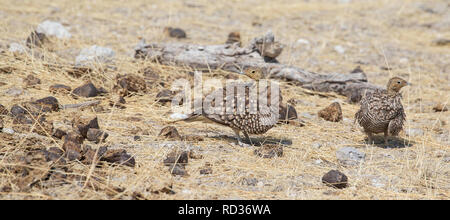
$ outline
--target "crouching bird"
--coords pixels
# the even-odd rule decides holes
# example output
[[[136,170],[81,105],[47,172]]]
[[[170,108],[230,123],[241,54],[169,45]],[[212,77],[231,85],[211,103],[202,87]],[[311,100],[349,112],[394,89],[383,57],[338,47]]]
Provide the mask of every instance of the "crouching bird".
[[[252,143],[248,134],[263,134],[276,125],[279,119],[279,109],[282,101],[281,93],[278,86],[272,83],[267,82],[267,86],[260,86],[260,80],[264,78],[264,74],[260,68],[249,67],[244,70],[244,74],[253,80],[250,82],[235,82],[227,84],[226,87],[215,90],[202,100],[202,109],[189,114],[183,119],[173,122],[182,121],[188,122],[197,121],[212,122],[231,128],[237,136],[238,143],[241,147],[244,145],[240,136],[241,131],[249,143]]]
[[[410,84],[402,78],[396,77],[392,77],[388,82],[386,89],[378,89],[372,92],[367,92],[360,101],[360,108],[355,115],[355,120],[364,128],[364,132],[368,135],[368,142],[372,144],[372,134],[377,133],[384,133],[384,141],[387,146],[388,142],[388,135],[395,136],[402,130],[406,116],[401,101],[402,97],[400,91],[403,87]]]

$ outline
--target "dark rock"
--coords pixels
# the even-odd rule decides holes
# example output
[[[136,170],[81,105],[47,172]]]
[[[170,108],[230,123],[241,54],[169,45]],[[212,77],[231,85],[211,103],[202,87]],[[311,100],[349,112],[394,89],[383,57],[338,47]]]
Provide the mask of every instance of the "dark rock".
[[[337,102],[335,102],[333,103],[324,109],[323,109],[318,112],[318,116],[328,121],[335,122],[341,121],[343,119],[341,107],[339,103]]]
[[[71,87],[61,84],[55,84],[49,87],[49,91],[52,93],[69,93],[71,91]]]
[[[166,27],[165,29],[166,33],[167,31],[170,37],[181,39],[179,38],[186,38],[186,34],[185,31],[180,28],[176,28]]]
[[[184,166],[179,164],[174,164],[174,165],[169,167],[169,171],[174,175],[185,176],[187,175],[187,171],[186,171]]]
[[[212,174],[213,172],[212,168],[211,167],[207,167],[205,168],[204,168],[200,170],[200,174],[205,175]]]
[[[362,70],[360,66],[357,66],[356,68],[351,71],[351,73],[364,73],[364,71]]]
[[[72,92],[74,94],[78,96],[87,97],[94,97],[98,95],[99,93],[99,92],[95,86],[91,83],[90,82],[84,85],[74,89]]]
[[[66,162],[63,156],[64,152],[60,149],[56,147],[53,147],[48,150],[42,150],[42,152],[44,155],[47,162],[51,161],[54,162],[59,162],[63,164],[67,163]]]
[[[272,158],[276,156],[281,157],[283,156],[283,150],[282,146],[270,144],[267,144],[254,150],[254,154],[260,157],[267,158]]]
[[[437,105],[433,107],[433,110],[436,112],[443,112],[448,111],[448,110],[447,106],[441,103],[438,103]]]
[[[6,108],[6,107],[0,104],[0,116],[4,115],[8,115],[9,113],[9,112]]]
[[[156,97],[157,101],[162,103],[171,102],[176,94],[176,92],[171,91],[167,89],[165,89],[157,93]]]
[[[63,145],[63,148],[65,152],[65,154],[69,161],[77,160],[81,159],[82,155],[81,153],[82,151],[81,144],[73,141],[71,141],[68,139],[66,139]]]
[[[35,103],[41,106],[41,111],[44,112],[51,112],[58,111],[59,109],[59,103],[57,99],[55,97],[49,96],[35,101],[34,103]]]
[[[18,117],[16,116],[27,114],[27,110],[23,108],[16,104],[12,106],[10,112],[13,117]]]
[[[102,156],[101,160],[104,161],[111,163],[113,163],[123,165],[133,167],[135,166],[135,158],[127,154],[126,150],[120,149],[116,149],[118,150],[109,150]]]
[[[240,33],[238,32],[233,32],[229,33],[227,40],[225,43],[228,44],[239,43],[237,44],[240,48],[241,44],[241,40]]]
[[[32,48],[36,46],[37,47],[42,47],[44,43],[46,43],[50,41],[44,33],[41,33],[34,31],[27,37],[26,42],[27,47]]]
[[[103,146],[98,148],[98,150],[93,149],[89,146],[87,144],[83,150],[83,158],[82,162],[85,164],[92,164],[94,161],[95,158],[95,162],[98,162],[101,157],[107,152],[107,147]]]
[[[68,134],[64,131],[58,128],[59,129],[55,129],[52,135],[52,136],[56,138],[61,139],[66,135]]]
[[[181,140],[182,138],[175,127],[171,126],[166,126],[168,127],[164,127],[160,132],[158,136],[167,138],[172,139],[176,139]]]
[[[333,187],[340,189],[347,187],[348,183],[348,179],[347,176],[339,171],[335,170],[331,170],[322,177],[322,182],[328,186]]]
[[[121,75],[120,74],[116,76],[116,85],[114,86],[114,90],[118,92],[122,96],[128,96],[132,94],[132,93],[136,93],[140,92],[145,93],[147,90],[146,84],[144,78],[141,77],[136,75],[131,74]]]
[[[83,143],[84,139],[81,135],[76,132],[69,132],[68,134],[64,136],[64,142],[72,142],[77,143],[81,145]]]
[[[152,191],[152,193],[156,194],[163,193],[172,195],[177,193],[171,189],[173,188],[171,186],[169,187],[163,187],[162,189],[158,190]]]
[[[93,120],[92,118],[91,120],[78,117],[75,117],[72,121],[72,127],[76,130],[78,130],[82,137],[87,138],[87,135],[88,131],[90,128],[99,129],[98,119],[96,116]]]
[[[89,128],[86,136],[87,140],[91,141],[95,143],[104,142],[109,135],[109,134],[105,132],[95,128]]]
[[[188,151],[180,151],[174,150],[168,154],[164,160],[164,162],[163,162],[166,166],[170,166],[174,164],[180,164],[185,165],[188,163],[189,153]]]
[[[23,81],[24,82],[26,87],[33,86],[38,85],[36,84],[41,84],[41,80],[38,78],[32,75],[28,75]]]
[[[133,137],[134,141],[141,141],[141,137],[136,135],[136,136]]]
[[[431,43],[434,45],[439,46],[446,46],[450,45],[450,39],[449,39],[440,38],[435,40]]]

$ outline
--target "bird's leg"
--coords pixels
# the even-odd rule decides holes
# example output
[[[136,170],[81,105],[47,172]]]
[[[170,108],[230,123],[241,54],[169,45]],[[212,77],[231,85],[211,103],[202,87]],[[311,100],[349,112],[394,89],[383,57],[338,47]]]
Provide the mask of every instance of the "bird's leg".
[[[241,138],[239,134],[240,132],[241,131],[237,129],[233,129],[233,130],[235,133],[237,137],[238,145],[242,147],[244,147],[248,144],[243,143]]]
[[[246,133],[248,132],[243,131],[243,133],[246,138],[249,144],[250,143],[252,146],[253,144],[248,134]]]
[[[384,139],[385,145],[388,145],[388,131],[385,131],[384,134]]]
[[[367,132],[368,138],[368,142],[369,144],[373,144],[373,138],[371,133],[369,132]]]

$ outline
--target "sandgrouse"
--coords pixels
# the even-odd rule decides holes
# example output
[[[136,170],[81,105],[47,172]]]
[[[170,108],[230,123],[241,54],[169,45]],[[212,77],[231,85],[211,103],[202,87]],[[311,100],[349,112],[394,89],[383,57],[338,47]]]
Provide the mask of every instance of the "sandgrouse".
[[[279,90],[277,92],[279,93],[277,98],[272,98],[272,83],[267,83],[267,86],[259,88],[259,81],[264,77],[261,69],[249,67],[244,72],[244,74],[255,81],[249,82],[233,82],[231,88],[229,84],[224,88],[219,88],[208,95],[203,101],[203,107],[200,113],[192,113],[182,120],[187,122],[196,121],[214,122],[232,128],[237,136],[238,144],[242,146],[243,144],[239,134],[242,132],[249,143],[252,143],[248,134],[264,134],[278,122],[279,116],[279,108],[281,104],[281,94]],[[213,101],[211,107],[220,109],[211,113],[204,104],[209,101],[207,97],[223,97],[223,99]],[[245,93],[238,93],[239,86],[245,85],[244,89]],[[226,91],[233,88],[235,91]],[[255,93],[251,95],[252,88]],[[265,101],[261,100],[267,97]]]
[[[367,92],[361,100],[360,102],[361,108],[355,113],[355,120],[364,128],[364,132],[368,135],[368,142],[372,144],[372,134],[384,132],[384,141],[387,146],[388,142],[388,135],[396,136],[402,129],[406,116],[401,101],[401,97],[400,89],[405,86],[410,84],[406,81],[398,77],[392,77],[387,84],[387,89],[378,89],[372,92]]]

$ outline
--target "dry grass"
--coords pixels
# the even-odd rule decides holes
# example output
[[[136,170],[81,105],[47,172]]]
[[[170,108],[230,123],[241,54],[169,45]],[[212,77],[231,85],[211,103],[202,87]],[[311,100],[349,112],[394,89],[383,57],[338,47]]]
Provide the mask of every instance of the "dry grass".
[[[0,103],[10,109],[13,104],[49,96],[48,86],[58,82],[75,88],[88,80],[111,91],[117,73],[135,73],[149,65],[160,71],[168,89],[175,78],[187,77],[184,69],[135,60],[133,49],[141,37],[150,42],[177,41],[162,34],[165,26],[181,27],[187,31],[188,38],[182,41],[200,44],[216,44],[224,42],[229,32],[240,31],[244,44],[254,37],[259,36],[271,29],[279,40],[288,46],[280,56],[279,61],[321,73],[338,72],[347,73],[359,64],[365,70],[371,83],[384,85],[390,76],[399,75],[414,84],[403,90],[407,119],[406,128],[420,128],[424,130],[424,136],[410,137],[401,132],[400,139],[412,145],[402,148],[385,148],[364,144],[365,135],[351,123],[358,106],[345,103],[345,97],[337,96],[342,105],[344,121],[336,123],[323,121],[315,116],[319,110],[331,103],[336,98],[326,98],[305,94],[301,88],[281,82],[284,100],[301,100],[295,107],[307,124],[304,128],[287,125],[278,126],[262,136],[292,140],[292,144],[284,148],[284,157],[265,159],[252,155],[255,147],[241,148],[228,139],[213,138],[222,134],[233,136],[231,129],[197,122],[175,124],[182,135],[204,135],[204,142],[174,142],[157,140],[158,133],[169,121],[166,117],[171,108],[155,103],[155,96],[162,86],[155,86],[150,92],[128,98],[125,110],[108,107],[108,100],[116,100],[112,93],[100,99],[105,110],[92,108],[81,111],[66,110],[51,114],[48,119],[63,125],[76,114],[98,116],[101,128],[111,133],[106,143],[113,148],[124,148],[136,157],[136,168],[105,166],[97,168],[75,162],[71,164],[73,173],[82,178],[92,174],[89,183],[74,180],[66,184],[30,187],[23,192],[13,180],[15,173],[0,172],[0,186],[11,185],[13,191],[0,193],[1,199],[128,199],[137,194],[146,199],[449,199],[450,183],[449,119],[450,112],[433,112],[432,107],[439,102],[448,106],[449,96],[450,55],[448,46],[440,47],[430,44],[435,38],[450,38],[449,4],[445,1],[391,1],[316,1],[223,1],[212,4],[208,1],[69,1],[17,1],[3,0],[0,6],[0,44],[4,49],[12,42],[21,43],[38,24],[47,19],[58,21],[70,28],[72,39],[53,42],[52,47],[42,53],[42,59],[30,54],[17,56],[7,53],[0,56],[0,67],[10,66],[16,70],[11,74],[0,73],[0,81],[7,84],[0,87]],[[71,77],[62,69],[50,69],[44,64],[55,63],[70,66],[80,49],[94,45],[112,47],[116,53],[114,66],[117,70],[96,71],[79,79]],[[17,133],[12,136],[2,134],[0,146],[0,170],[8,166],[21,166],[19,162],[11,164],[8,160],[34,144],[44,147],[61,146],[62,142],[49,137]],[[161,162],[172,147],[197,149],[204,159],[190,160],[187,166],[188,177],[173,177]],[[336,150],[345,145],[357,146],[366,156],[365,163],[355,167],[344,167],[338,163],[335,154]],[[339,169],[349,177],[349,187],[342,190],[332,189],[321,183],[321,177],[331,169]],[[25,93],[14,97],[3,94],[11,87],[22,88],[22,79],[29,74],[34,74],[43,81],[37,88],[24,88]],[[61,104],[77,103],[89,99],[74,99],[67,95],[55,94]],[[212,164],[213,175],[200,175],[199,171],[207,161]],[[171,185],[176,194],[151,193]],[[241,185],[244,178],[257,178],[256,186]],[[333,50],[337,44],[347,49],[343,55]],[[49,164],[30,167],[35,171],[48,169]],[[309,45],[295,43],[300,38],[308,40]],[[12,127],[12,121],[5,120],[5,127]],[[141,135],[142,141],[133,141],[135,135]],[[305,118],[302,113],[312,114],[313,118]],[[314,147],[315,143],[321,143],[321,148]],[[29,140],[32,136],[39,141]]]

